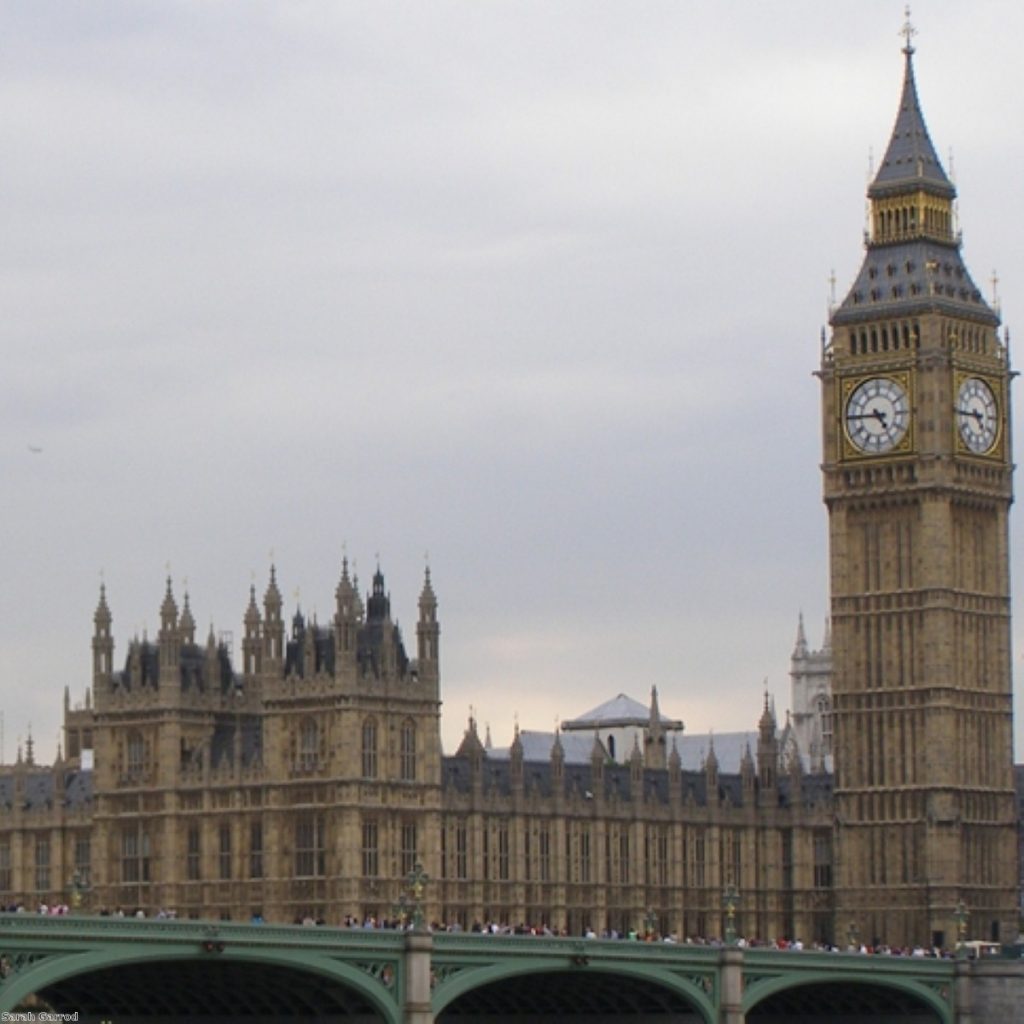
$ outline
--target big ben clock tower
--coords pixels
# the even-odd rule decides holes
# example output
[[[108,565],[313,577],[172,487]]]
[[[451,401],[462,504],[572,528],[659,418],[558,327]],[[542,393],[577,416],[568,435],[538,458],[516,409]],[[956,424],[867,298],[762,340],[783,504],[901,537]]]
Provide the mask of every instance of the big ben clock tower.
[[[870,219],[864,262],[846,298],[831,314],[831,336],[821,358],[824,496],[829,518],[833,667],[836,836],[836,931],[899,944],[953,945],[965,910],[972,938],[1016,937],[1016,840],[1013,778],[1008,513],[1012,498],[1008,352],[996,312],[985,302],[962,261],[954,204],[956,194],[930,140],[918,101],[908,23],[902,96],[891,140],[868,192]]]

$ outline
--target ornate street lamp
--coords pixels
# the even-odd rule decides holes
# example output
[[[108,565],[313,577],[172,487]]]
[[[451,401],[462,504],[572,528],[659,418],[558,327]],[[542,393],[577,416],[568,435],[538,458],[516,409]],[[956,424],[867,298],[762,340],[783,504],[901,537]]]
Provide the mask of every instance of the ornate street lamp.
[[[851,921],[848,927],[848,941],[849,947],[855,951],[859,951],[859,934],[857,926],[855,922]]]
[[[87,883],[83,881],[80,871],[77,868],[73,873],[71,881],[70,906],[72,912],[78,912],[82,906],[85,897],[88,895],[90,887]]]
[[[722,901],[725,908],[726,918],[725,940],[727,945],[734,945],[736,941],[735,919],[736,907],[740,895],[736,885],[731,882],[725,886],[722,895]]]
[[[956,955],[958,959],[966,959],[967,951],[965,944],[967,924],[970,916],[968,909],[963,899],[960,899],[956,905],[953,913],[953,917],[957,925],[957,942]]]
[[[414,930],[422,930],[424,922],[423,905],[423,900],[426,884],[429,880],[429,876],[424,871],[421,863],[416,862],[406,881],[406,893],[411,905],[411,918]]]
[[[645,937],[653,938],[657,927],[658,917],[652,907],[648,907],[643,918]]]

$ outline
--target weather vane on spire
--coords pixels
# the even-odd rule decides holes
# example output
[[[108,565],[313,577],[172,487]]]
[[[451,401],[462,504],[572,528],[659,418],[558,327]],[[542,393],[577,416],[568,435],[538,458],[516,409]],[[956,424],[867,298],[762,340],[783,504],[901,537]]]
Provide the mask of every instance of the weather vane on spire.
[[[912,39],[917,33],[910,20],[910,6],[908,3],[905,8],[905,21],[899,33],[905,37],[905,44],[903,52],[909,55],[913,53]]]

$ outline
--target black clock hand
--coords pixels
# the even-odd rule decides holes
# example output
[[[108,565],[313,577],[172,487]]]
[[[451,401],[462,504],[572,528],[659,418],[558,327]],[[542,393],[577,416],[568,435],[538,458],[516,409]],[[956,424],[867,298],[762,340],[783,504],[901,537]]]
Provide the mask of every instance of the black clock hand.
[[[983,422],[984,414],[977,410],[958,408],[957,413],[961,415],[973,417],[979,424]]]
[[[859,414],[847,414],[847,420],[855,420],[876,419],[883,428],[887,428],[887,414],[881,410],[873,409],[865,413]]]

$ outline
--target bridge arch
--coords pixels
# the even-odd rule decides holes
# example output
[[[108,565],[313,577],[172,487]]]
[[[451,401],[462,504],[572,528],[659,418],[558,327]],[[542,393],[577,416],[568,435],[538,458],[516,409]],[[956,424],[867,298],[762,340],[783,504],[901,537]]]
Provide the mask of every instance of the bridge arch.
[[[293,986],[304,978],[316,986],[325,998],[336,998],[347,992],[354,997],[353,1002],[369,1011],[362,1013],[362,1020],[372,1019],[383,1024],[402,1024],[400,961],[394,961],[388,982],[358,966],[331,956],[307,950],[276,950],[229,948],[216,954],[172,948],[108,948],[46,955],[10,976],[0,988],[0,1010],[12,1010],[30,995],[45,993],[61,986],[63,982],[87,983],[91,976],[104,976],[116,984],[119,973],[142,971],[143,978],[156,977],[155,967],[170,980],[208,975],[212,972],[231,977],[237,983],[240,978],[261,978],[284,983],[283,997],[295,996]],[[265,1012],[274,1013],[273,1006],[267,1006]]]
[[[841,1021],[840,1011],[859,1004],[863,1013],[891,1013],[912,1024],[955,1024],[955,1015],[948,995],[949,985],[930,986],[912,979],[889,975],[854,977],[849,973],[824,974],[817,972],[789,974],[748,985],[743,1000],[744,1017],[748,1024],[774,1024],[778,1021],[800,1019],[797,1014],[814,1010],[824,1019]]]
[[[585,994],[589,1000],[616,999],[621,1013],[623,1003],[646,1003],[648,1015],[657,1013],[658,1004],[678,1022],[680,1011],[691,1015],[695,1023],[712,1024],[718,1020],[718,1011],[704,988],[672,971],[650,965],[597,962],[584,966],[553,965],[550,958],[537,957],[459,970],[436,988],[432,1000],[432,1008],[437,1024],[460,1018],[459,1004],[486,1002],[490,993],[508,998],[515,982],[530,978],[530,987],[516,989],[519,1001],[549,1002],[557,985],[558,997],[569,1003]]]

